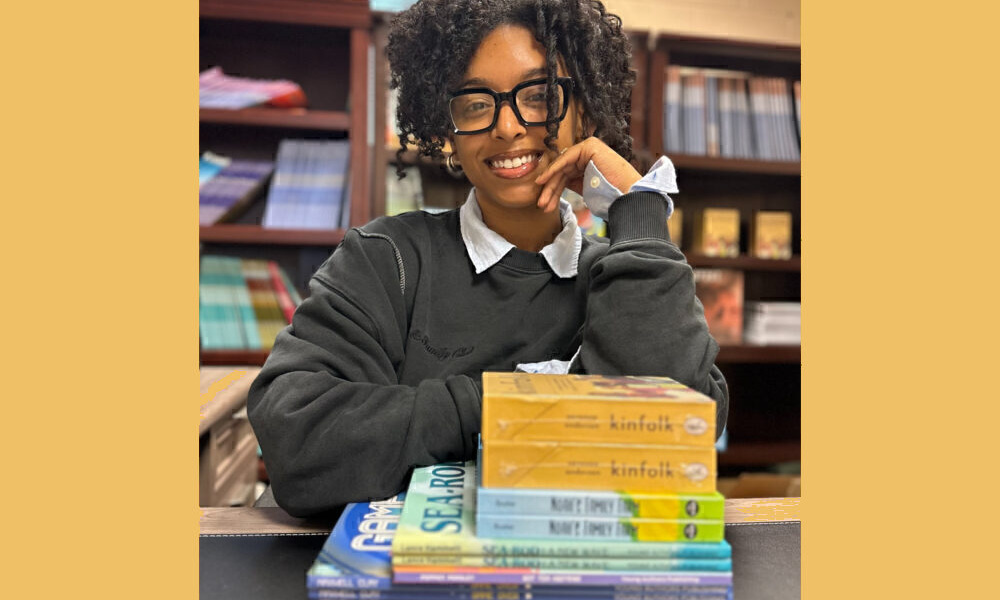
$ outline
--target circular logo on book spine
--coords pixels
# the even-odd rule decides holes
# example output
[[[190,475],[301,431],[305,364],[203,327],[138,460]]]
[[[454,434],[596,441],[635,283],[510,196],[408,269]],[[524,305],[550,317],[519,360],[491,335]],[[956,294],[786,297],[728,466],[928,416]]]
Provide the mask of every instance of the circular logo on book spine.
[[[692,435],[703,435],[708,429],[708,425],[705,420],[699,417],[688,417],[684,423],[684,428],[686,432]]]
[[[688,523],[684,528],[684,535],[687,540],[694,539],[697,535],[697,526],[692,523]]]
[[[697,515],[699,511],[699,505],[697,501],[693,500],[689,500],[685,506],[685,511],[688,516],[693,517]]]
[[[690,463],[684,467],[685,476],[690,480],[696,482],[703,480],[708,476],[709,472],[708,468],[703,463]]]

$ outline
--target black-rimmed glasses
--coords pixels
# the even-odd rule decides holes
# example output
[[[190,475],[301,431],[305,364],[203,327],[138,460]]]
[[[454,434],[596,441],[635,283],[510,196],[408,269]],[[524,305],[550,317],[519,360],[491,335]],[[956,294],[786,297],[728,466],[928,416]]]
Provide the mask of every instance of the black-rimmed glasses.
[[[544,125],[548,120],[548,94],[547,79],[542,78],[521,82],[508,92],[496,92],[488,88],[466,88],[450,94],[449,111],[454,128],[453,133],[459,135],[477,134],[492,130],[497,123],[500,107],[505,100],[510,104],[517,119],[524,126],[533,126]],[[573,80],[568,77],[555,78],[555,92],[558,96],[556,104],[559,108],[559,113],[554,122],[561,122],[566,115],[573,86]]]

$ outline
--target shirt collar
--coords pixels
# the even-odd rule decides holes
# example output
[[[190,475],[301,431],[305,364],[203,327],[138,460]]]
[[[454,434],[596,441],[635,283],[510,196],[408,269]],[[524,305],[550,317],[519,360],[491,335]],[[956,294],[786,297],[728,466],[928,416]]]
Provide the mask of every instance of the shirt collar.
[[[467,252],[478,275],[500,261],[514,246],[500,235],[486,226],[473,187],[460,210],[460,229]],[[577,275],[579,255],[582,247],[582,235],[575,216],[568,202],[560,198],[559,209],[563,228],[553,241],[543,248],[540,252],[554,273],[561,278],[569,278]]]

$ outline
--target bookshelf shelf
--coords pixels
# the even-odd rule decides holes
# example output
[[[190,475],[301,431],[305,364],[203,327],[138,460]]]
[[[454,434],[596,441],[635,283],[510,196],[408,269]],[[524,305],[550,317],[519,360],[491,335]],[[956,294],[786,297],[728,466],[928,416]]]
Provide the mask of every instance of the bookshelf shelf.
[[[778,271],[797,272],[801,270],[801,263],[800,256],[794,256],[790,259],[785,260],[773,259],[765,259],[747,256],[731,257],[714,257],[695,254],[689,254],[685,256],[692,267],[706,267],[740,269],[746,271]]]
[[[770,161],[738,159],[691,155],[672,153],[669,157],[678,170],[693,170],[715,172],[731,172],[745,174],[788,176],[801,176],[801,162]]]
[[[219,350],[207,351],[201,350],[200,355],[201,365],[206,366],[253,365],[251,366],[262,366],[269,353],[268,351],[260,350]]]
[[[249,108],[237,110],[217,109],[204,109],[200,110],[200,121],[204,123],[246,126],[275,127],[324,131],[351,131],[351,116],[348,112],[319,110],[260,108]]]
[[[742,345],[721,345],[717,359],[717,363],[801,363],[801,345],[756,345],[744,344]]]
[[[262,227],[258,225],[234,224],[223,224],[223,225],[201,226],[199,232],[200,242],[275,245],[310,246],[335,246],[341,242],[345,233],[343,229],[331,230],[271,229]]]
[[[801,459],[801,443],[797,441],[787,441],[779,442],[772,441],[768,442],[744,442],[736,444],[730,444],[724,452],[718,453],[718,465],[761,466],[786,462],[797,461]]]
[[[303,25],[319,25],[331,27],[356,28],[367,28],[371,26],[371,14],[367,0],[344,0],[320,2],[313,0],[200,0],[200,16],[211,18],[275,22]]]

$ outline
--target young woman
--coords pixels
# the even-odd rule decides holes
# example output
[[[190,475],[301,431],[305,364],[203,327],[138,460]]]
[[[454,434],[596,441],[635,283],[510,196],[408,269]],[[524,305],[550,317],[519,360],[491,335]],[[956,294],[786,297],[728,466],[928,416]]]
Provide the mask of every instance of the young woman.
[[[714,362],[719,347],[710,336],[694,288],[692,270],[667,233],[666,220],[673,207],[667,192],[676,192],[672,164],[662,158],[645,177],[633,169],[627,123],[634,74],[629,69],[629,45],[619,19],[594,0],[421,0],[394,20],[388,48],[393,86],[400,88],[398,117],[403,137],[412,136],[422,154],[441,158],[444,139],[455,149],[447,163],[462,170],[474,187],[462,208],[436,215],[419,212],[381,218],[348,232],[340,246],[311,279],[311,293],[277,341],[249,396],[249,415],[266,460],[276,502],[295,516],[317,513],[349,502],[388,497],[404,488],[412,467],[474,458],[480,425],[481,373],[491,370],[670,376],[716,399],[718,433],[725,424],[728,400],[725,381]],[[562,192],[573,188],[609,226],[609,239],[583,237]]]

